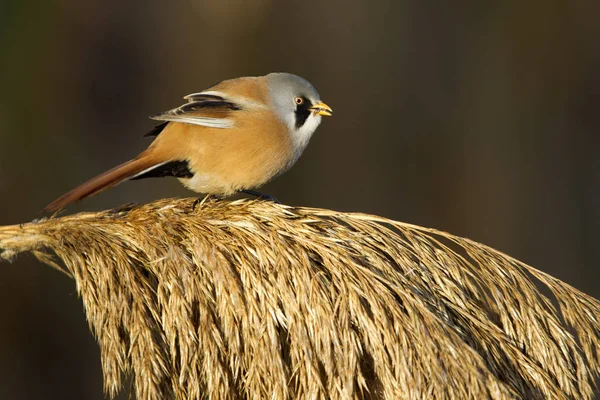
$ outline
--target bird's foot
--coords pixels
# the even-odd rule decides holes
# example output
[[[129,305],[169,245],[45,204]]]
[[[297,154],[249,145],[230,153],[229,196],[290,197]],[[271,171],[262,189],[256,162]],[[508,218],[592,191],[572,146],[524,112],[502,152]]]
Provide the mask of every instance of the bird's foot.
[[[275,197],[270,195],[251,190],[242,190],[241,192],[255,197],[259,199],[262,199],[267,200],[273,202],[277,204],[281,204],[279,200]]]
[[[200,206],[200,207],[210,198],[212,198],[212,195],[209,194],[202,198],[199,197],[195,199],[192,205],[192,211],[195,211],[196,207]]]

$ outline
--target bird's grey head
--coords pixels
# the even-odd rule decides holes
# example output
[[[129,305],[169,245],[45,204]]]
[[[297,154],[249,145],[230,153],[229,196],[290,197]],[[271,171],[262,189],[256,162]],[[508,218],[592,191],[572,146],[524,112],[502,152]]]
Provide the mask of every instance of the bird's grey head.
[[[287,126],[292,135],[292,139],[297,147],[304,148],[321,121],[321,116],[331,116],[332,110],[327,105],[321,102],[319,94],[310,82],[296,75],[285,73],[271,73],[266,76],[273,108],[279,117]]]

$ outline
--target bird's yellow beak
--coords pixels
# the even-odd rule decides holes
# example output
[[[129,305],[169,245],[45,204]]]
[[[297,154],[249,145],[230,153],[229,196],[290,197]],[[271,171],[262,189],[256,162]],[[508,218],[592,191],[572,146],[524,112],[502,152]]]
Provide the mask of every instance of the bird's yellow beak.
[[[313,113],[323,116],[332,116],[332,110],[329,106],[322,102],[318,102],[311,106],[310,109]]]

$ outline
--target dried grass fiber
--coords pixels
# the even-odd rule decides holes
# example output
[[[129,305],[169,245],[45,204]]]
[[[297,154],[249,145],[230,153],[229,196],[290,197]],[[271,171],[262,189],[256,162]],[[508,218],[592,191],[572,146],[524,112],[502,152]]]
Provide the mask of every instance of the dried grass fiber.
[[[18,226],[0,227],[0,258],[9,259],[22,252],[32,252],[42,261],[62,269],[74,278],[91,328],[100,346],[106,392],[112,397],[121,390],[126,376],[132,378],[133,392],[138,399],[267,399],[426,399],[591,398],[599,370],[600,302],[566,284],[482,244],[446,233],[374,216],[286,206],[258,200],[207,200],[193,209],[193,199],[171,199],[113,211],[77,214]]]

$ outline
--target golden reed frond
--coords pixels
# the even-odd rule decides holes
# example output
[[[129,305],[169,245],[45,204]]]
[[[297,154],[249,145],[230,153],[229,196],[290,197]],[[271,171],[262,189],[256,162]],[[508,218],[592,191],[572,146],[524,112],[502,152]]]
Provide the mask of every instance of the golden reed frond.
[[[131,376],[137,398],[218,399],[224,398],[317,399],[381,398],[385,399],[590,398],[600,367],[600,302],[566,284],[487,246],[446,233],[373,216],[285,206],[264,201],[207,200],[193,209],[191,199],[179,199],[105,212],[80,214],[0,229],[0,257],[8,259],[26,250],[74,277],[91,327],[100,345],[106,390],[112,397],[120,391],[125,377]],[[537,287],[549,289],[546,296]]]

